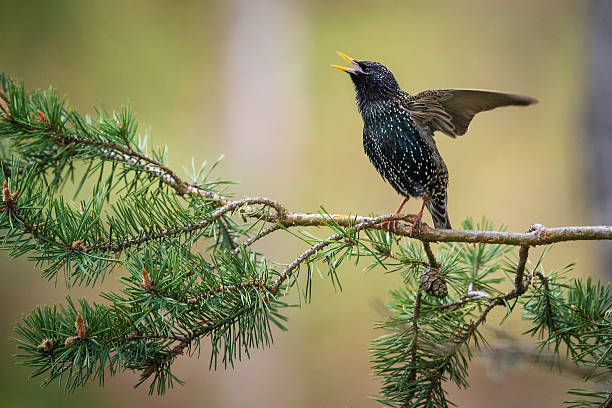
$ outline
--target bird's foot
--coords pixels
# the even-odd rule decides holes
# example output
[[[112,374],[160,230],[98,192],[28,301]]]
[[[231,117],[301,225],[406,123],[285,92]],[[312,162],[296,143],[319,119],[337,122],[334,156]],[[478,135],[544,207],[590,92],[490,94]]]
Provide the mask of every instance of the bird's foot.
[[[422,217],[422,211],[418,214],[417,214],[413,222],[410,232],[410,236],[413,237],[415,232],[419,233],[423,232]]]
[[[392,220],[390,221],[386,221],[382,223],[381,222],[381,227],[386,230],[390,233],[396,233],[397,231],[397,227],[399,223],[399,221],[397,220]]]
[[[387,232],[392,234],[397,233],[398,228],[400,225],[400,221],[403,221],[401,220],[391,220],[389,221],[385,221],[380,224],[382,229],[387,231]],[[419,216],[416,214],[405,214],[405,216],[414,217],[418,218]],[[414,224],[412,228],[410,235],[412,235],[412,234],[414,230]]]
[[[399,220],[389,220],[391,221],[386,221],[380,224],[382,228],[387,230],[390,234],[395,233],[397,232],[397,228],[399,224]],[[395,214],[398,215],[401,211],[406,202],[409,200],[409,197],[404,197],[404,198],[398,209]]]
[[[423,232],[422,225],[422,218],[424,209],[429,198],[427,194],[423,197],[423,202],[421,208],[419,212],[416,216],[413,222],[413,224],[410,232],[410,236],[413,237],[416,230],[419,233]]]

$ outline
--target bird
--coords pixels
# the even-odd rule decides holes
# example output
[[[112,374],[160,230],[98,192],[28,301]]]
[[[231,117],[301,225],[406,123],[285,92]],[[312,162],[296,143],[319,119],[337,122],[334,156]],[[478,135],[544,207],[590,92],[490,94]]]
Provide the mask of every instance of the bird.
[[[452,229],[447,208],[447,190],[449,178],[447,167],[436,146],[433,132],[440,132],[454,138],[465,134],[472,119],[477,113],[505,106],[527,106],[537,103],[536,99],[527,96],[487,90],[471,89],[450,89],[428,90],[412,95],[402,90],[392,72],[380,62],[356,60],[339,51],[339,55],[350,63],[350,67],[335,65],[331,66],[349,74],[356,92],[357,107],[363,121],[363,150],[377,171],[404,199],[395,214],[399,214],[410,197],[424,200],[420,212],[415,216],[410,235],[414,235],[415,229],[421,230],[423,211],[426,206],[436,229]],[[384,223],[385,229],[396,231],[397,221]]]

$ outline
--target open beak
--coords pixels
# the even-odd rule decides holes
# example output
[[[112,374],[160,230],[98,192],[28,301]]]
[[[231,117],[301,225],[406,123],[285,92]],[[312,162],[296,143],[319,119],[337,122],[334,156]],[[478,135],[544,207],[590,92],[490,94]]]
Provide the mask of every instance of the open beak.
[[[357,62],[350,57],[343,53],[339,51],[337,51],[338,54],[347,61],[354,67],[352,68],[348,68],[343,66],[335,65],[330,65],[333,67],[345,72],[352,73],[350,74],[358,73],[362,73],[364,72]]]

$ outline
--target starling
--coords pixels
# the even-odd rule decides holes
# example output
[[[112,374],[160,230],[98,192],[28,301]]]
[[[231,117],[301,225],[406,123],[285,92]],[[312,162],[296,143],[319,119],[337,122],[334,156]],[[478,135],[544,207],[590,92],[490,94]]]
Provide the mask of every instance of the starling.
[[[448,174],[447,168],[437,149],[433,136],[435,131],[439,131],[453,138],[465,134],[475,114],[503,106],[525,106],[537,103],[535,99],[524,96],[485,90],[457,89],[429,90],[412,96],[401,89],[391,71],[379,62],[355,60],[342,53],[337,53],[351,64],[351,68],[334,65],[332,66],[348,73],[355,86],[357,105],[363,120],[363,144],[365,153],[381,176],[404,198],[397,211],[398,215],[410,197],[423,198],[423,204],[411,231],[420,227],[424,206],[430,211],[435,228],[452,229],[447,210],[447,196]],[[387,226],[395,229],[396,223]]]

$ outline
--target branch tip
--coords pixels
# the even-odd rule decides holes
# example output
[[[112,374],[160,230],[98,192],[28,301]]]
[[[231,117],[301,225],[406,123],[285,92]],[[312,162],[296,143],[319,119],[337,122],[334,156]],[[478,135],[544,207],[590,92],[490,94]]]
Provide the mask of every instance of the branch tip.
[[[82,316],[79,311],[76,318],[75,326],[77,333],[79,339],[83,339],[86,338],[86,334],[85,325]]]
[[[9,188],[7,187],[7,183],[5,179],[4,183],[3,194],[3,201],[6,203],[10,201],[11,199],[11,194]]]
[[[77,240],[73,242],[72,242],[70,246],[70,249],[74,251],[78,251],[87,252],[87,247],[86,247],[83,245],[81,240]]]
[[[38,350],[44,353],[49,353],[54,350],[53,349],[54,347],[54,343],[53,339],[47,338],[46,338],[42,340],[42,342],[37,346]]]
[[[49,121],[47,115],[39,109],[37,109],[37,116],[36,116],[41,123],[48,123]]]
[[[0,120],[5,121],[9,120],[8,119],[8,114],[10,114],[10,110],[9,110],[8,106],[4,100],[4,98],[0,97]],[[5,97],[5,94],[0,88],[0,94]]]
[[[64,345],[66,348],[70,348],[74,346],[79,338],[76,336],[72,336],[74,337],[69,337],[65,339]]]
[[[148,292],[152,290],[154,286],[153,282],[151,279],[149,274],[145,268],[143,266],[142,271],[142,273],[143,281],[138,284],[142,287],[141,288]]]
[[[17,191],[13,193],[9,188],[7,180],[4,180],[3,185],[3,194],[2,196],[4,204],[4,209],[11,211],[15,209],[15,204],[19,195],[19,192]]]

